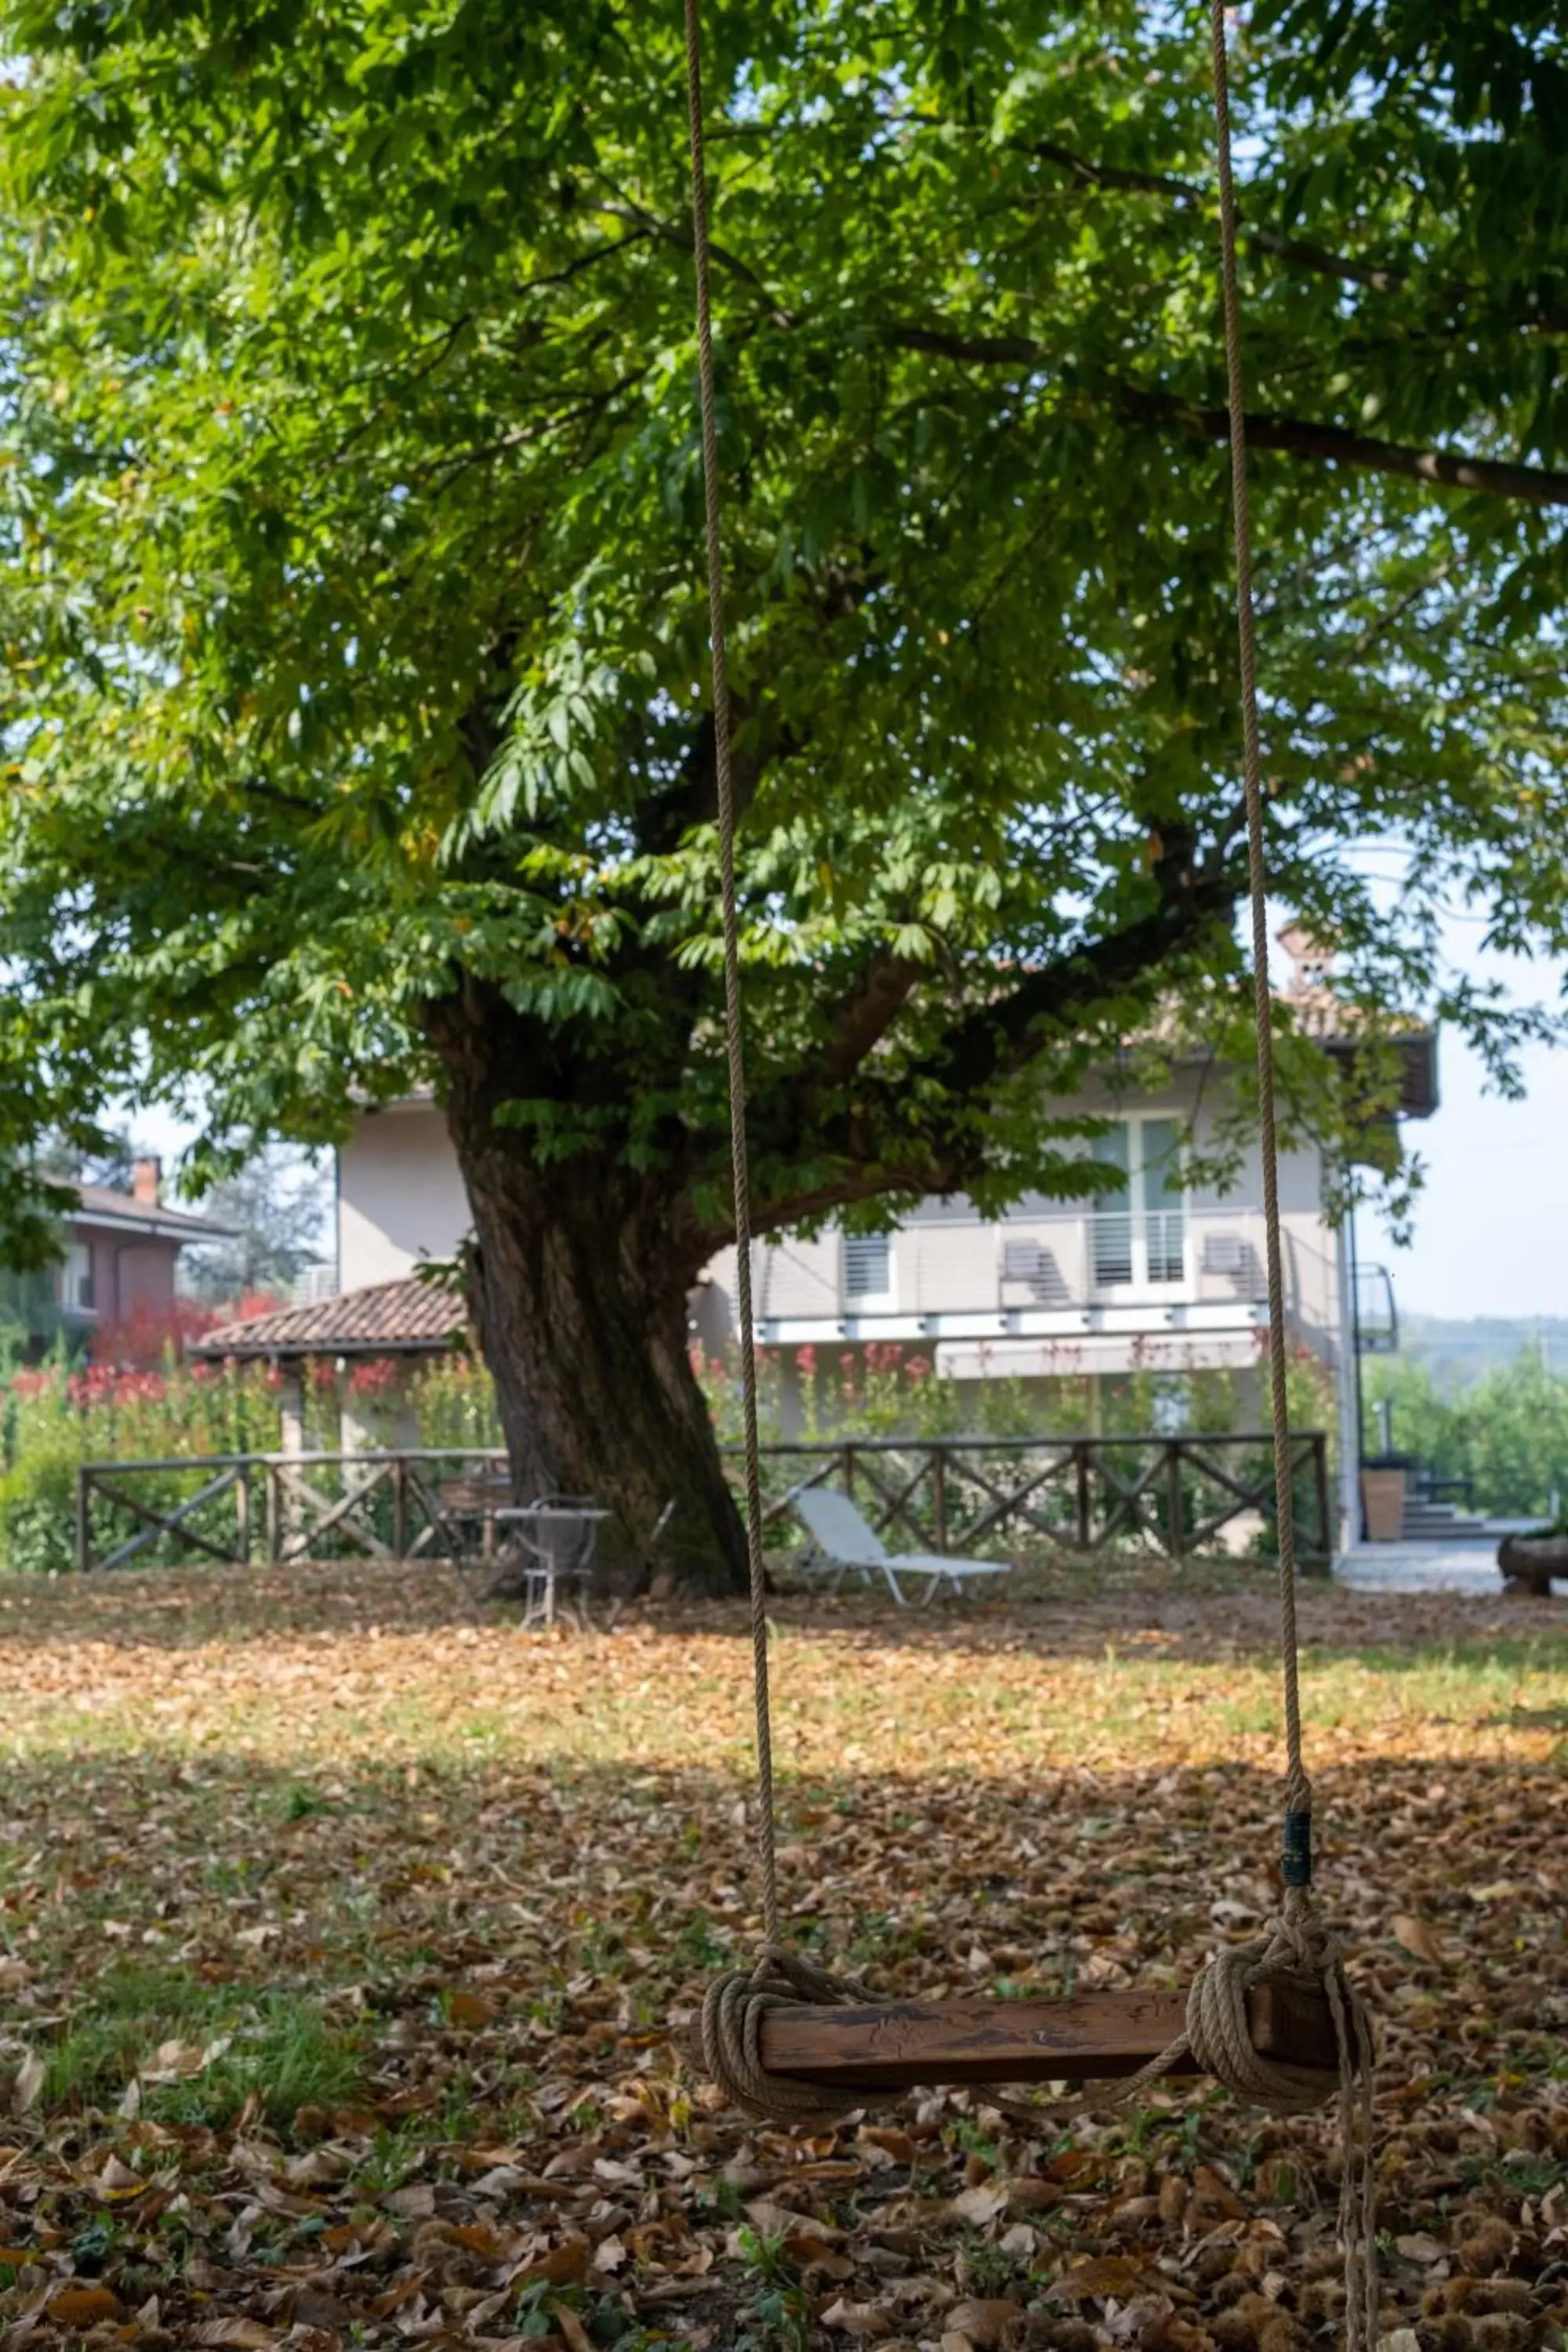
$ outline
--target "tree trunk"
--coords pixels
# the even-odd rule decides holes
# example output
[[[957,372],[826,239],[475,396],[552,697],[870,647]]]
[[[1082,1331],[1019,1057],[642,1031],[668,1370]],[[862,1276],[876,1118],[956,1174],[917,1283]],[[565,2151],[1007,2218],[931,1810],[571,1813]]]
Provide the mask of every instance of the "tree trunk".
[[[643,1559],[666,1507],[675,1506],[658,1540],[658,1560],[681,1584],[722,1592],[745,1587],[745,1536],[689,1353],[687,1299],[705,1252],[678,1193],[578,1156],[552,1169],[533,1165],[525,1136],[500,1128],[454,1088],[447,1114],[475,1223],[467,1284],[478,1339],[495,1384],[516,1498],[524,1502],[545,1491],[593,1496],[611,1509],[635,1558]]]
[[[1518,1584],[1533,1594],[1550,1598],[1553,1575],[1568,1579],[1568,1536],[1521,1537],[1510,1534],[1500,1541],[1498,1551],[1498,1565],[1505,1581]]]

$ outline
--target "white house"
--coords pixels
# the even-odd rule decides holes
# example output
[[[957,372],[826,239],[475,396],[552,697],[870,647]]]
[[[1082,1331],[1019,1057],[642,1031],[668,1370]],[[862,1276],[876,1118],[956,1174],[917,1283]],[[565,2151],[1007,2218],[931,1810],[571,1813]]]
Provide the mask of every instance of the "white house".
[[[1255,1148],[1224,1192],[1184,1174],[1184,1139],[1196,1162],[1209,1156],[1226,1090],[1224,1073],[1196,1063],[1176,1066],[1159,1093],[1084,1096],[1071,1107],[1111,1122],[1091,1150],[1122,1178],[1092,1206],[1026,1199],[999,1221],[985,1222],[964,1198],[926,1201],[887,1235],[848,1236],[836,1230],[757,1244],[752,1272],[757,1339],[786,1358],[807,1346],[819,1352],[876,1341],[921,1351],[955,1381],[1123,1373],[1138,1365],[1175,1374],[1213,1368],[1256,1372],[1268,1321],[1260,1167]],[[421,1261],[450,1259],[470,1224],[463,1182],[439,1107],[420,1097],[366,1113],[338,1156],[339,1301],[315,1302],[211,1336],[209,1351],[270,1354],[425,1351],[439,1345],[451,1318],[411,1276]],[[1344,1236],[1325,1213],[1328,1171],[1318,1149],[1289,1150],[1279,1166],[1289,1328],[1336,1374],[1348,1510],[1353,1517],[1356,1461],[1352,1288]],[[1349,1048],[1337,1028],[1322,962],[1297,933],[1281,935],[1294,966],[1286,990],[1331,1052]],[[714,1349],[731,1334],[733,1252],[716,1260],[694,1302],[694,1330]],[[1404,1041],[1403,1117],[1426,1117],[1436,1105],[1435,1037],[1415,1030]]]
[[[1026,1198],[999,1221],[984,1221],[963,1197],[928,1200],[885,1235],[848,1235],[834,1231],[760,1246],[752,1281],[758,1339],[784,1350],[877,1342],[914,1344],[933,1354],[936,1370],[958,1381],[1123,1373],[1140,1365],[1173,1371],[1255,1368],[1268,1318],[1260,1177],[1254,1151],[1227,1193],[1184,1179],[1183,1137],[1200,1158],[1211,1139],[1214,1076],[1185,1068],[1156,1095],[1082,1097],[1075,1108],[1110,1122],[1089,1153],[1121,1179],[1090,1205]],[[1292,1328],[1331,1363],[1347,1315],[1340,1241],[1324,1218],[1322,1169],[1316,1150],[1288,1153],[1279,1167],[1288,1313]],[[710,1271],[725,1296],[733,1290],[732,1253]]]

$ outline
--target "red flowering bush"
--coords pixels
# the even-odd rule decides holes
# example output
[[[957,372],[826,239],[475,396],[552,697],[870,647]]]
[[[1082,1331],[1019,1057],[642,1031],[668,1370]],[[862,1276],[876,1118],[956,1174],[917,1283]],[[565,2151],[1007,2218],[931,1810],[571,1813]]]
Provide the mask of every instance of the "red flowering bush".
[[[17,1373],[0,1386],[0,1568],[66,1572],[74,1567],[77,1473],[81,1463],[153,1459],[174,1461],[273,1450],[279,1443],[279,1413],[263,1366],[247,1364],[188,1366],[168,1348],[158,1362],[138,1364],[99,1359],[79,1365],[61,1359]],[[137,1492],[153,1508],[187,1498],[193,1475],[176,1471],[144,1479]]]
[[[89,1337],[89,1351],[92,1364],[121,1368],[165,1367],[184,1357],[190,1344],[218,1325],[255,1315],[275,1311],[282,1302],[268,1294],[252,1294],[222,1307],[182,1297],[166,1303],[136,1302],[124,1316],[99,1322]]]

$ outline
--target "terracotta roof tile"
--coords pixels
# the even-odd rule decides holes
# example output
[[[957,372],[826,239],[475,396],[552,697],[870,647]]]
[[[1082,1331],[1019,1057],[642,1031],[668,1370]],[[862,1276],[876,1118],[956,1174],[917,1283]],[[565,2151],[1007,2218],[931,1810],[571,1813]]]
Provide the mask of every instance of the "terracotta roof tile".
[[[217,1326],[193,1345],[192,1352],[208,1358],[301,1355],[381,1354],[440,1351],[458,1343],[467,1319],[461,1297],[438,1286],[411,1277]]]

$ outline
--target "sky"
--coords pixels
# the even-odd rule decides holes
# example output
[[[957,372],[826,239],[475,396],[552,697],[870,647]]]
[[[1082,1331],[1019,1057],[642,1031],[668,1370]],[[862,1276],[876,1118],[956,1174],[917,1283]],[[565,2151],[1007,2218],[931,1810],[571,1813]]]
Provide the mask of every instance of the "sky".
[[[1568,1316],[1568,1221],[1561,1212],[1568,1165],[1568,1045],[1533,1046],[1520,1056],[1524,1097],[1512,1102],[1489,1090],[1481,1064],[1455,1030],[1443,1029],[1437,1045],[1439,1107],[1431,1118],[1405,1125],[1405,1149],[1426,1170],[1407,1247],[1396,1245],[1385,1223],[1369,1208],[1358,1215],[1357,1238],[1361,1259],[1384,1264],[1392,1276],[1398,1311],[1457,1318]],[[1451,911],[1441,930],[1441,954],[1449,970],[1480,982],[1500,982],[1514,1002],[1568,1010],[1568,962],[1542,958],[1524,960],[1490,953],[1480,943],[1487,918],[1470,910]],[[1363,864],[1382,895],[1397,889],[1397,859],[1389,872],[1386,848],[1369,845]]]
[[[1522,1057],[1527,1097],[1516,1104],[1483,1092],[1480,1065],[1453,1033],[1443,1034],[1438,1045],[1439,1108],[1430,1119],[1406,1126],[1406,1143],[1426,1165],[1426,1181],[1416,1202],[1414,1238],[1408,1249],[1395,1248],[1377,1219],[1364,1211],[1358,1223],[1360,1255],[1387,1265],[1401,1311],[1456,1318],[1568,1316],[1568,1047],[1533,1047]]]

